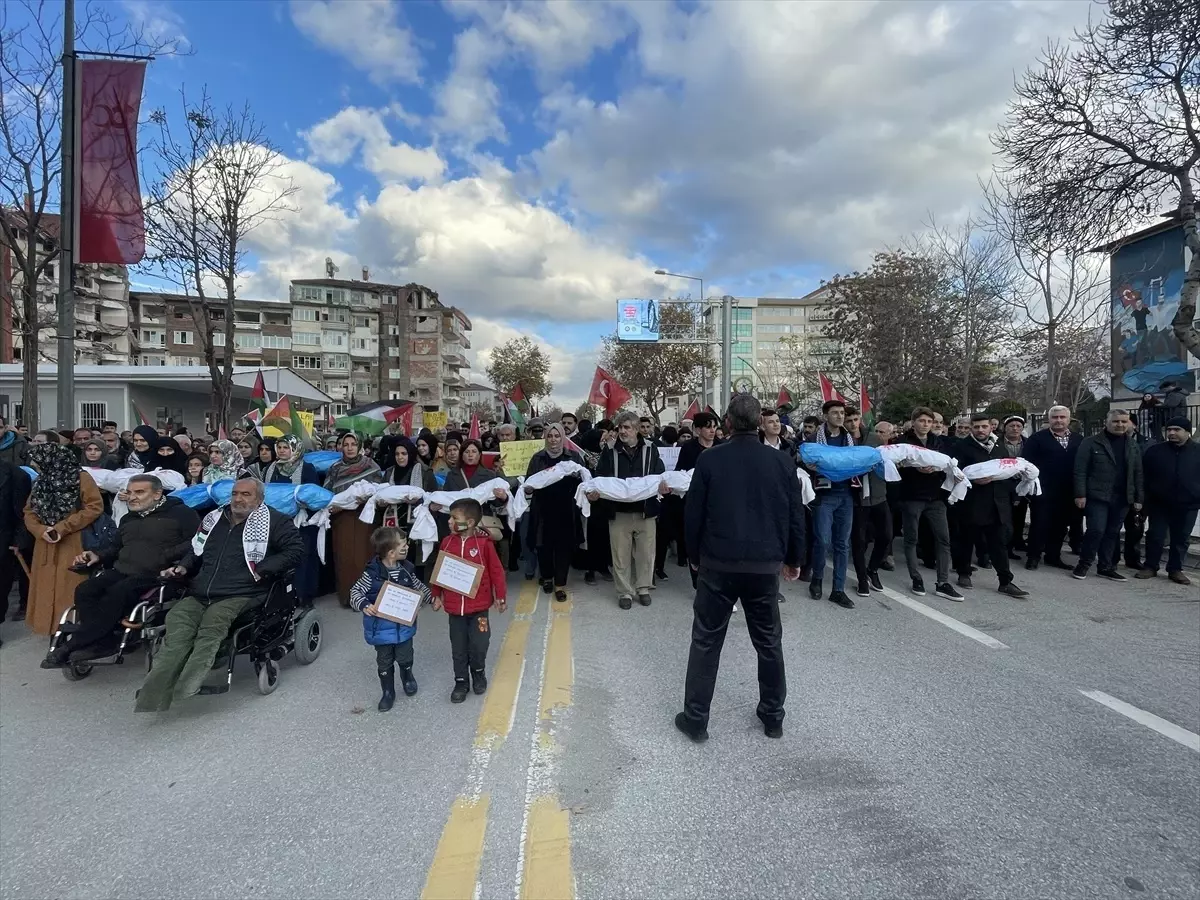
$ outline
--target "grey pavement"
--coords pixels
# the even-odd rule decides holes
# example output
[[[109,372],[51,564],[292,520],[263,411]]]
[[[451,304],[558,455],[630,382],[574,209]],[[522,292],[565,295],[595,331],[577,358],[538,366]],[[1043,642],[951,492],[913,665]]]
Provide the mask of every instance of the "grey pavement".
[[[1200,895],[1200,754],[1080,694],[1100,690],[1194,732],[1200,731],[1200,588],[1152,582],[1073,581],[1065,571],[1017,572],[1031,598],[1017,602],[996,593],[990,572],[979,572],[964,604],[927,596],[921,602],[1003,641],[1009,649],[991,649],[877,593],[850,611],[808,598],[803,584],[787,585],[783,615],[790,692],[783,740],[766,739],[754,714],[757,690],[754,657],[740,615],[730,625],[707,744],[694,746],[671,726],[680,705],[691,623],[687,573],[672,564],[650,607],[619,611],[607,585],[575,585],[570,617],[574,668],[573,703],[555,722],[554,789],[569,814],[574,892],[581,898],[785,897],[1194,898]],[[322,601],[328,637],[321,658],[307,668],[286,660],[277,693],[259,697],[250,669],[240,662],[231,694],[187,701],[161,717],[134,716],[131,703],[143,669],[140,655],[77,684],[36,667],[46,645],[12,622],[0,629],[0,898],[419,897],[455,798],[476,788],[491,799],[476,896],[513,898],[527,853],[522,838],[535,752],[539,686],[550,602],[539,594],[510,732],[481,765],[475,741],[480,698],[452,707],[448,638],[440,615],[424,613],[415,648],[421,692],[380,715],[372,651],[362,642],[359,616]],[[491,666],[514,616],[494,614]],[[903,594],[908,579],[885,572],[887,586]],[[515,574],[509,581],[513,605],[524,583]]]

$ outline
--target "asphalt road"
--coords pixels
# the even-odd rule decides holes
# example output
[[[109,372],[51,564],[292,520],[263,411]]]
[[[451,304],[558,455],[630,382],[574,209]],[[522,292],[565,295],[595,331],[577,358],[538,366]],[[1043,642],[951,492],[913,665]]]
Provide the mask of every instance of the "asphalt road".
[[[279,691],[263,698],[241,662],[229,695],[196,698],[159,717],[132,713],[142,656],[76,684],[36,667],[46,645],[12,622],[0,632],[0,898],[322,898],[469,897],[1190,898],[1200,895],[1200,588],[1153,582],[1073,581],[1065,571],[1018,572],[1031,597],[1017,602],[996,593],[986,572],[963,603],[910,598],[898,573],[885,577],[889,589],[849,611],[808,599],[802,584],[788,586],[783,610],[789,690],[784,739],[767,740],[753,714],[757,689],[753,652],[739,618],[727,639],[707,745],[695,746],[674,730],[688,651],[690,599],[683,570],[672,566],[651,607],[619,611],[607,585],[575,586],[571,603],[559,605],[512,575],[510,612],[493,616],[489,694],[452,707],[449,647],[443,616],[426,611],[415,644],[420,693],[379,714],[373,653],[362,641],[359,617],[323,600],[327,646],[312,667],[285,661]]]

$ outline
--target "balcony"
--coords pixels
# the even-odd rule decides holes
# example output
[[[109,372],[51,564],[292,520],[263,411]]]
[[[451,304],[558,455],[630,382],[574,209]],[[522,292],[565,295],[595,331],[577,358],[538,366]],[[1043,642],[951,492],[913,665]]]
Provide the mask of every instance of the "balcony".
[[[468,367],[469,363],[465,357],[459,351],[442,352],[442,360],[451,365],[461,367]]]

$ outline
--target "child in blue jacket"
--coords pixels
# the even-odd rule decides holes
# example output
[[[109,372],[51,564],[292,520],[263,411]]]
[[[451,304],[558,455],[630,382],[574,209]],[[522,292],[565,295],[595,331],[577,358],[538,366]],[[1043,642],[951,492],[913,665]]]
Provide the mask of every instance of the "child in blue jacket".
[[[417,694],[418,685],[412,673],[414,657],[412,640],[416,631],[416,623],[407,626],[376,616],[374,602],[386,581],[421,592],[424,603],[432,603],[430,591],[415,575],[413,566],[407,561],[408,543],[405,534],[396,528],[384,527],[375,530],[370,538],[376,555],[368,562],[364,571],[354,583],[350,592],[350,606],[364,614],[363,623],[365,641],[376,648],[378,673],[382,689],[382,696],[378,705],[379,712],[391,710],[395,700],[395,664],[399,664],[404,692],[408,697]]]

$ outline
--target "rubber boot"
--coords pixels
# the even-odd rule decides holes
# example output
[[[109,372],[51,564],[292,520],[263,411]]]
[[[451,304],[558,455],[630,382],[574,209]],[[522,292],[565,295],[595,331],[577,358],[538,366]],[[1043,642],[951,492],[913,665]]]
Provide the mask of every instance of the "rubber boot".
[[[404,666],[400,668],[400,673],[403,690],[406,696],[414,696],[418,691],[418,685],[412,673],[412,666]]]
[[[488,683],[483,669],[476,670],[472,669],[471,676],[472,688],[475,694],[480,695],[486,691]]]
[[[389,711],[393,706],[396,697],[395,686],[395,672],[394,667],[390,667],[385,671],[379,671],[379,677],[382,690],[382,695],[378,705],[378,710],[382,712]]]

